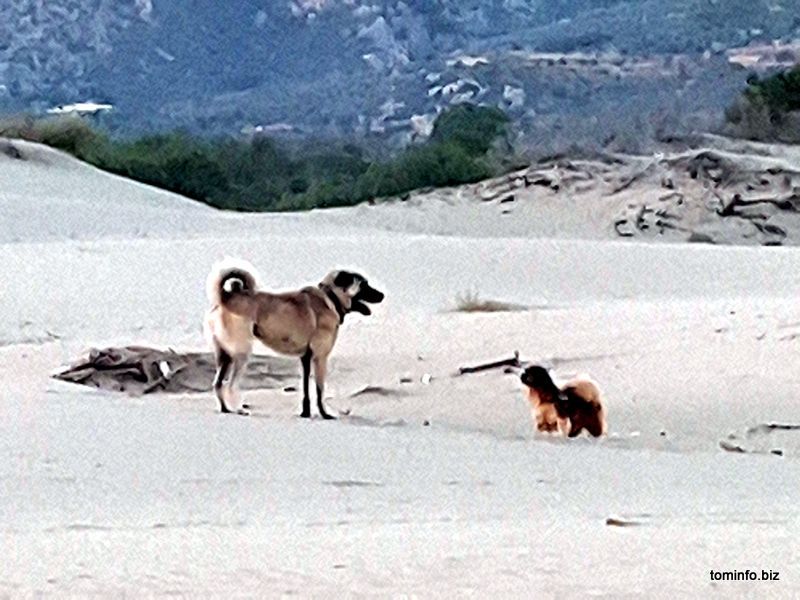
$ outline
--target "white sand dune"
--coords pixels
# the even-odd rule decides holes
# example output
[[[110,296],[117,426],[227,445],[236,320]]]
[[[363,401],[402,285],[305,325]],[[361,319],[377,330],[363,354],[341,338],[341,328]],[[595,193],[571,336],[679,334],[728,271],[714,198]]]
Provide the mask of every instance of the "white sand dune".
[[[5,266],[0,298],[0,442],[6,458],[0,465],[0,596],[55,595],[370,596],[643,597],[792,597],[800,594],[800,558],[797,554],[800,432],[746,432],[762,422],[797,422],[800,361],[800,250],[621,241],[572,197],[544,212],[531,232],[490,203],[469,203],[465,190],[431,200],[294,215],[229,215],[88,168],[54,151],[24,144],[27,160],[0,157],[0,263]],[[49,374],[90,347],[134,343],[200,349],[205,275],[212,262],[225,254],[245,256],[259,267],[265,287],[284,289],[318,281],[331,267],[353,267],[388,294],[371,318],[348,317],[333,355],[329,405],[345,414],[335,423],[296,420],[297,393],[246,391],[254,414],[249,418],[218,415],[212,394],[132,398],[51,381]],[[498,371],[455,377],[458,366],[509,356],[516,349],[525,359],[549,364],[561,375],[588,371],[607,393],[610,435],[601,441],[534,437],[516,376]],[[469,292],[527,306],[529,310],[492,314],[452,312],[456,296]],[[711,581],[711,570],[779,570],[780,582]],[[720,441],[755,452],[741,455],[722,451]],[[606,525],[608,517],[631,523],[628,528]],[[383,392],[356,393],[370,384]]]

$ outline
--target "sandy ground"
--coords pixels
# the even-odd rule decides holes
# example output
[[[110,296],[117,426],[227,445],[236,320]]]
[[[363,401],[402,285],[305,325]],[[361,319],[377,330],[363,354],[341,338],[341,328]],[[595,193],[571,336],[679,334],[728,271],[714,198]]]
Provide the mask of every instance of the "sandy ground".
[[[0,465],[0,596],[128,595],[453,597],[494,593],[502,597],[793,597],[800,594],[799,432],[747,432],[765,422],[797,423],[800,385],[800,250],[617,240],[616,232],[589,218],[583,230],[568,198],[560,214],[550,211],[534,233],[485,214],[498,206],[420,202],[293,215],[227,216],[174,196],[99,173],[49,150],[23,144],[26,160],[0,157],[0,382],[0,445],[6,458]],[[333,355],[329,405],[343,414],[336,423],[297,420],[299,397],[280,391],[247,391],[252,417],[219,416],[211,394],[131,398],[54,381],[47,376],[91,347],[133,343],[201,349],[205,274],[213,261],[227,254],[245,256],[259,267],[265,287],[284,289],[318,281],[331,267],[355,267],[388,295],[371,318],[348,317]],[[611,434],[601,441],[536,437],[515,375],[498,372],[455,377],[458,366],[509,356],[516,349],[525,359],[549,364],[560,375],[589,372],[606,391]],[[452,312],[457,295],[468,293],[527,306],[527,310],[493,314]],[[711,570],[778,570],[780,581],[711,581]],[[719,441],[742,446],[753,454],[725,453]],[[607,518],[618,518],[632,526],[608,526]]]

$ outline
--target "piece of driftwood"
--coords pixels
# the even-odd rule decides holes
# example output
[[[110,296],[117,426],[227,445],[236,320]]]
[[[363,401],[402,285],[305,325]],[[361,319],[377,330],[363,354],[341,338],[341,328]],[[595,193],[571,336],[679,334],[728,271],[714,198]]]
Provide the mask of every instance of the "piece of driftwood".
[[[781,210],[796,212],[798,209],[798,203],[800,203],[800,197],[795,193],[782,197],[742,198],[740,194],[734,194],[730,201],[716,212],[721,216],[742,216],[735,210],[738,208],[744,208],[761,204],[772,205]]]
[[[632,527],[641,526],[642,522],[624,519],[610,517],[606,519],[605,523],[607,526],[622,527]]]
[[[741,453],[743,454],[749,452],[741,446],[727,441],[722,439],[719,443],[720,448],[728,452],[737,453]]]
[[[633,237],[634,234],[630,231],[623,231],[620,227],[624,225],[629,224],[628,220],[626,218],[622,218],[615,221],[614,226],[616,233],[621,237]]]
[[[515,350],[513,358],[505,359],[473,366],[463,367],[459,367],[459,375],[469,374],[494,369],[506,367],[521,367],[522,365],[519,359],[519,352]]]
[[[137,396],[158,392],[173,393],[202,392],[210,391],[215,373],[215,360],[211,353],[179,353],[172,350],[163,350],[140,346],[129,346],[118,348],[92,349],[87,356],[52,376],[57,379],[107,390],[120,391]],[[294,382],[298,376],[298,361],[280,357],[252,355],[240,382],[241,389],[283,389],[288,382]]]
[[[680,205],[684,203],[684,194],[674,191],[667,194],[663,195],[659,197],[659,201],[667,202],[668,201],[676,200],[677,204]]]
[[[774,431],[800,431],[800,424],[776,423],[764,423],[750,428],[746,431],[746,435],[750,435],[762,433],[770,433]]]
[[[777,236],[777,239],[769,240],[763,243],[766,245],[782,245],[782,241],[786,237],[787,233],[784,229],[775,225],[767,223],[762,223],[754,220],[753,225],[762,233],[770,235]]]
[[[741,454],[754,454],[782,456],[785,454],[782,449],[774,449],[767,451],[747,449],[741,445],[725,440],[722,440],[718,443],[721,449],[727,452]]]
[[[718,184],[724,179],[729,169],[728,163],[722,156],[715,152],[711,151],[703,151],[698,153],[690,159],[688,168],[691,179],[697,179],[701,176],[704,176]]]

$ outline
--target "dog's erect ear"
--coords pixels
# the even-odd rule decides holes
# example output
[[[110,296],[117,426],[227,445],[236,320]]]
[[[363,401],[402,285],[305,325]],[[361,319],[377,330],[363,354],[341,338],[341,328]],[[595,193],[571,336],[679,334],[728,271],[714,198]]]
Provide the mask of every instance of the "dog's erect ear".
[[[343,290],[347,290],[356,282],[356,278],[355,274],[345,271],[339,271],[336,275],[334,279],[333,284]]]

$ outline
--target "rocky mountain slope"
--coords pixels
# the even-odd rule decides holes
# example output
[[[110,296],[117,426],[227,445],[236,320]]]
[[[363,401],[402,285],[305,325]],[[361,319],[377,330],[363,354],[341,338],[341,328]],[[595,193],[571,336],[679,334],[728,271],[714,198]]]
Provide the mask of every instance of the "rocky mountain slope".
[[[724,52],[732,48],[800,37],[800,0],[673,0],[445,1],[421,0],[295,0],[288,3],[248,0],[224,4],[207,0],[69,0],[56,5],[38,0],[8,0],[0,8],[0,110],[43,110],[55,104],[91,99],[116,105],[107,123],[122,130],[184,127],[211,132],[263,131],[305,135],[372,135],[392,137],[400,142],[425,134],[436,111],[452,103],[471,101],[501,106],[526,127],[530,143],[556,146],[570,141],[636,138],[661,128],[680,129],[716,119],[743,84],[747,73]]]

